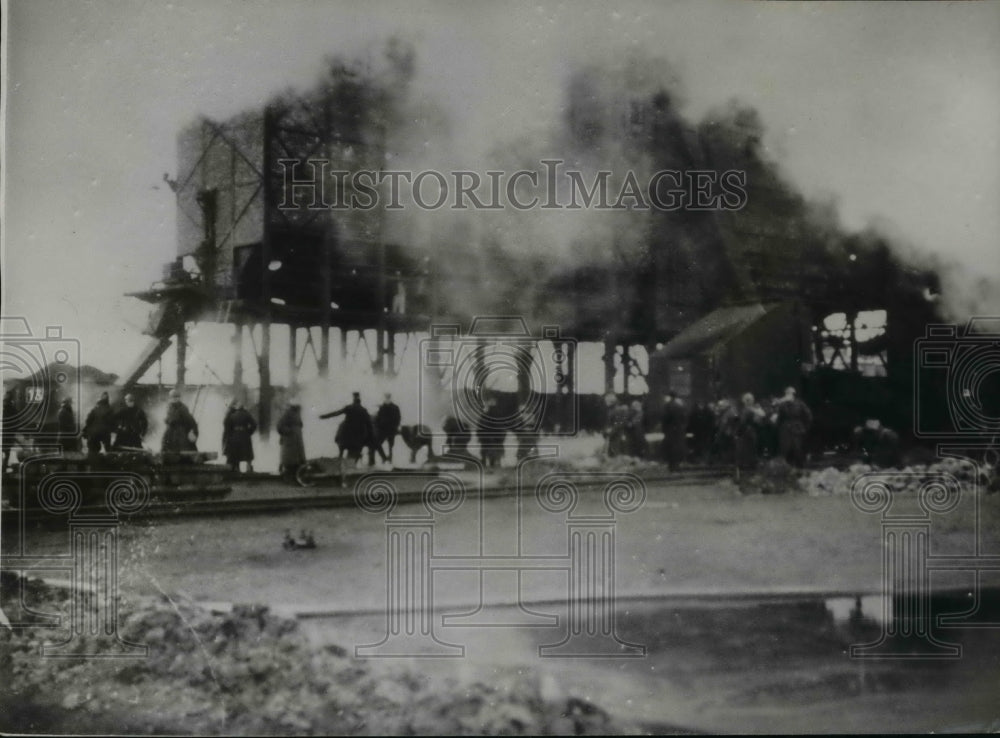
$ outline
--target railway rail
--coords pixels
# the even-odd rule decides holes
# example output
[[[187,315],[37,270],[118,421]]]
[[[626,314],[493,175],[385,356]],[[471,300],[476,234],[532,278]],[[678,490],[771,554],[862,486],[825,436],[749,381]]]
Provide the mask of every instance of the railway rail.
[[[121,520],[140,521],[150,519],[247,515],[285,512],[295,510],[323,508],[356,507],[352,482],[367,472],[348,477],[348,485],[344,488],[334,481],[330,485],[296,489],[278,475],[256,474],[245,480],[234,480],[235,488],[280,485],[285,493],[280,495],[258,496],[247,498],[232,497],[225,499],[153,500],[137,512],[118,515]],[[641,475],[645,482],[663,482],[677,484],[710,484],[726,478],[729,474],[725,468],[706,468],[689,469],[674,473],[654,471]],[[12,507],[4,510],[2,517],[5,527],[16,520],[35,523],[62,518],[42,509],[30,508],[22,510]],[[516,485],[510,480],[492,484],[488,478],[482,488],[473,492],[485,498],[509,496],[517,492]],[[420,502],[422,495],[422,484],[416,484],[410,488],[399,489],[399,504],[410,504]],[[80,516],[106,514],[106,510],[100,505],[84,505],[75,512]],[[592,483],[585,480],[578,483],[580,487],[594,487],[606,483],[606,479],[596,478]],[[413,470],[423,475],[427,473]]]
[[[172,479],[165,495],[158,494],[158,487],[154,486],[152,500],[136,512],[118,515],[121,520],[139,521],[151,519],[245,515],[275,513],[314,508],[352,507],[356,505],[352,490],[356,479],[368,473],[382,473],[380,469],[356,469],[348,472],[342,485],[339,473],[318,475],[310,486],[303,487],[277,474],[261,473],[234,475],[220,465],[201,464],[201,477],[207,469],[213,471],[197,485],[187,485],[189,472]],[[684,484],[688,485],[711,484],[733,476],[733,467],[698,465],[670,473],[665,467],[647,466],[620,471],[636,473],[647,483]],[[65,518],[33,506],[20,509],[10,494],[4,494],[5,504],[0,520],[4,528],[23,523],[41,524],[47,521],[56,522]],[[473,492],[487,498],[514,495],[517,490],[512,479],[487,479],[482,489]],[[855,461],[845,456],[828,454],[810,461],[806,469],[818,469],[830,466],[845,466]],[[422,486],[415,482],[412,487],[399,490],[399,505],[420,502]],[[103,506],[84,503],[74,514],[81,516],[107,514]],[[427,474],[455,470],[439,467],[412,469],[424,480]],[[601,485],[604,481],[597,477],[593,482],[577,482],[582,488]],[[254,494],[254,488],[275,488],[276,494]],[[14,475],[4,475],[4,487],[16,482]],[[404,480],[407,470],[396,470]]]

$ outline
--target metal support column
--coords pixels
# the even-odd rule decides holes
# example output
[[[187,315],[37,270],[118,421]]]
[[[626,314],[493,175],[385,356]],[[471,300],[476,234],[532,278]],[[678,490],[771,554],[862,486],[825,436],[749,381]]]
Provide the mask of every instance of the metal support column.
[[[330,333],[330,327],[327,325],[321,327],[321,345],[318,372],[321,379],[326,380],[329,376]]]
[[[386,334],[386,369],[387,375],[391,378],[396,376],[395,342],[396,338],[395,332],[390,328]]]
[[[322,261],[322,286],[321,323],[320,327],[321,335],[321,346],[318,367],[319,377],[324,380],[329,378],[330,330],[332,313],[331,296],[332,283],[331,266],[331,255],[333,231],[334,226],[330,218],[324,233]]]
[[[605,394],[614,392],[615,362],[615,358],[617,346],[614,338],[607,336],[604,341],[604,354],[603,358],[604,366],[604,390]]]
[[[850,341],[850,368],[852,372],[858,372],[858,355],[856,329],[857,311],[848,311],[846,314],[848,325]]]
[[[289,388],[294,391],[298,385],[297,337],[297,327],[289,323]]]
[[[621,361],[623,370],[623,394],[627,397],[629,394],[630,377],[631,371],[629,347],[627,343],[623,343],[622,350],[622,357]]]
[[[243,382],[243,327],[242,323],[236,322],[233,339],[234,355],[233,386],[233,397],[241,397],[244,391]]]
[[[378,312],[376,327],[376,356],[374,370],[376,376],[383,374],[385,370],[385,359],[386,351],[385,347],[387,328],[385,264],[385,242],[380,238],[378,244],[378,275],[377,286]]]
[[[268,439],[270,430],[272,390],[270,371],[270,348],[271,326],[270,319],[261,324],[262,335],[261,346],[261,353],[258,360],[260,383],[260,390],[258,416],[258,424],[261,439]]]
[[[271,260],[271,211],[275,201],[273,189],[273,144],[275,136],[274,109],[268,105],[264,112],[263,126],[262,199],[264,224],[261,245],[261,284],[264,315],[261,324],[262,333],[261,354],[258,359],[260,381],[258,417],[259,434],[262,440],[269,438],[271,415],[270,339],[271,319],[271,284],[269,267]]]
[[[176,386],[177,390],[183,392],[186,380],[187,333],[185,324],[177,331],[177,359]]]

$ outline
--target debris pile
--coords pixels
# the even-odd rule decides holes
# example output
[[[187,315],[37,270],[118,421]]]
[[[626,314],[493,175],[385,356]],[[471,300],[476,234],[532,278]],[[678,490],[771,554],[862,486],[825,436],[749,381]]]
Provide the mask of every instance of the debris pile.
[[[945,458],[935,463],[927,464],[916,464],[897,469],[893,468],[881,469],[864,464],[854,464],[844,471],[831,467],[804,475],[799,481],[802,489],[811,496],[848,495],[856,479],[862,475],[875,471],[885,475],[887,486],[894,493],[915,494],[927,484],[950,477],[957,481],[964,492],[971,492],[977,487],[987,490],[994,486],[995,471],[985,466],[981,466],[969,461],[952,458]]]
[[[21,732],[30,726],[48,732],[72,732],[82,724],[112,732],[220,734],[528,734],[632,732],[639,729],[615,724],[604,711],[584,700],[547,693],[533,670],[490,671],[490,680],[461,682],[450,677],[441,685],[396,663],[356,660],[338,645],[316,646],[308,641],[295,620],[279,616],[260,606],[236,606],[225,614],[211,613],[190,601],[162,598],[134,601],[120,618],[119,638],[148,647],[145,658],[42,658],[39,647],[66,637],[65,629],[0,627],[0,667],[7,676],[0,690],[4,732]],[[25,587],[25,603],[35,610],[68,615],[71,605],[65,591],[7,573],[1,581],[5,608],[18,600],[21,587]],[[82,654],[95,651],[94,636],[81,635],[73,646]]]

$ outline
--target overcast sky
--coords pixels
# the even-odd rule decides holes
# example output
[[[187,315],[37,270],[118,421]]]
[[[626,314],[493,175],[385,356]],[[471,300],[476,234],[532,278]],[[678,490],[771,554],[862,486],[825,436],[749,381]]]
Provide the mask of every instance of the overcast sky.
[[[637,49],[668,58],[679,72],[687,93],[684,114],[692,120],[735,96],[757,108],[767,129],[766,150],[807,195],[835,199],[848,229],[882,219],[919,250],[953,254],[968,275],[1000,275],[1000,3],[842,3],[622,2],[618,3],[328,2],[183,2],[10,0],[4,14],[7,48],[3,270],[3,314],[25,315],[35,327],[57,324],[82,341],[84,361],[117,373],[125,371],[146,340],[140,333],[148,307],[122,293],[147,287],[176,252],[174,197],[161,183],[162,172],[176,173],[176,132],[200,113],[219,118],[259,105],[283,88],[311,86],[327,53],[377,53],[386,37],[398,32],[415,41],[420,89],[448,110],[457,152],[466,152],[477,168],[496,141],[542,128],[560,113],[567,74],[581,62],[606,60]]]

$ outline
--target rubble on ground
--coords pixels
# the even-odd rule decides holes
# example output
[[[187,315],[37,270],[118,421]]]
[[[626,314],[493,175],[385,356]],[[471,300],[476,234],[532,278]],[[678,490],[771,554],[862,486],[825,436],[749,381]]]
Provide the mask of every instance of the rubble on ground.
[[[884,479],[892,493],[914,494],[929,483],[941,479],[945,475],[955,479],[964,491],[971,491],[977,487],[984,490],[990,488],[995,474],[992,470],[969,461],[953,458],[946,458],[932,464],[915,464],[899,468],[880,469],[866,464],[854,464],[844,471],[831,467],[805,474],[799,482],[802,489],[811,496],[848,495],[856,479],[865,474],[875,472],[885,475]]]
[[[900,468],[882,468],[858,462],[843,470],[832,466],[823,469],[803,472],[792,467],[781,459],[768,459],[756,470],[741,473],[738,482],[742,494],[770,494],[803,493],[813,496],[848,496],[856,480],[863,475],[874,472],[878,473],[893,493],[914,494],[931,482],[940,481],[943,475],[954,479],[965,493],[975,489],[993,491],[997,486],[997,472],[989,467],[979,465],[967,460],[946,458],[930,464],[914,464]]]
[[[261,734],[580,734],[638,732],[616,723],[598,706],[573,697],[554,696],[532,669],[491,670],[489,680],[436,684],[396,663],[354,659],[344,647],[312,645],[300,631],[296,620],[278,616],[261,606],[234,606],[230,613],[213,613],[188,600],[161,598],[130,602],[120,617],[119,638],[149,648],[143,658],[41,658],[40,646],[65,636],[66,630],[0,627],[0,666],[7,677],[0,691],[4,732],[21,732],[30,727],[56,732],[75,732],[82,723],[114,732],[252,735]],[[17,590],[25,586],[25,602],[37,611],[70,613],[68,592],[7,572],[1,580],[5,608],[18,601]],[[96,650],[95,637],[85,633],[72,642],[81,655]],[[38,725],[38,715],[57,724]]]

